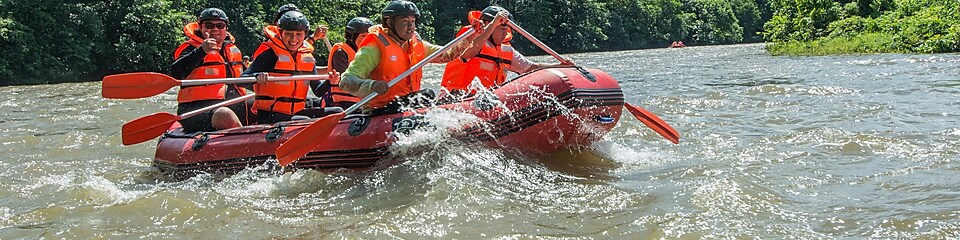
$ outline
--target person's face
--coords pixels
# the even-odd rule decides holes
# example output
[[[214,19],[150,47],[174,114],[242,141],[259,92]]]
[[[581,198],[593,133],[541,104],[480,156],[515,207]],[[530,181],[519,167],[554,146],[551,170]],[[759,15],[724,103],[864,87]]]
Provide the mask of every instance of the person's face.
[[[416,27],[416,17],[412,15],[408,15],[406,16],[399,16],[391,18],[392,24],[393,29],[389,29],[395,34],[401,38],[409,40],[415,35]]]
[[[281,30],[281,38],[285,46],[289,50],[295,50],[300,48],[303,43],[306,36],[306,31],[293,31]]]
[[[500,44],[501,42],[502,44],[510,30],[509,26],[506,24],[502,24],[495,27],[494,31],[491,35],[491,37],[495,43]]]
[[[360,33],[362,34],[358,34],[357,38],[355,40],[355,45],[358,47],[363,47],[359,44],[361,44],[363,39],[369,34],[367,33]]]
[[[211,38],[215,39],[218,43],[222,43],[227,35],[227,22],[220,20],[207,20],[201,23],[201,32],[204,34],[203,38]]]

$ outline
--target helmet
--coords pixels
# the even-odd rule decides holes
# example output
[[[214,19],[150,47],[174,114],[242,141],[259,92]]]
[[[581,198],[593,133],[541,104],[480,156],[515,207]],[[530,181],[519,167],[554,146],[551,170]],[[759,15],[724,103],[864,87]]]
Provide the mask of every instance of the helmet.
[[[512,20],[512,14],[511,14],[505,9],[501,7],[497,6],[488,6],[488,7],[482,10],[482,14],[481,15],[480,20],[487,22],[492,21],[499,12],[507,12],[507,14],[508,18]]]
[[[299,10],[295,5],[291,3],[292,4],[287,4],[280,7],[275,14],[272,23],[276,24],[280,17],[285,13],[291,11],[299,11]]]
[[[358,34],[367,33],[370,27],[374,25],[372,21],[367,18],[363,17],[357,17],[350,20],[347,24],[346,28],[346,32],[349,33]]]
[[[281,16],[277,22],[277,26],[282,30],[293,31],[309,31],[310,24],[306,17],[301,13],[297,11],[288,11]]]
[[[408,15],[412,15],[419,18],[421,14],[419,10],[415,4],[409,1],[403,0],[395,0],[387,4],[387,5],[381,13],[382,17],[390,17]]]
[[[201,22],[209,20],[221,20],[225,22],[229,23],[229,20],[226,14],[223,10],[216,8],[208,8],[201,11],[199,18],[199,22]]]

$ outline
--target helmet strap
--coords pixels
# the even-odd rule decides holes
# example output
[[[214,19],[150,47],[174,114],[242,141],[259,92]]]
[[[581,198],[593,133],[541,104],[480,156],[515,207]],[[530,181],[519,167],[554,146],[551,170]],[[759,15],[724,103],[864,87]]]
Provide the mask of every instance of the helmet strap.
[[[401,37],[396,33],[396,29],[393,26],[392,22],[392,18],[388,18],[388,21],[384,21],[386,24],[387,22],[388,35],[398,40],[400,40],[399,43],[402,44],[410,39],[404,39]]]

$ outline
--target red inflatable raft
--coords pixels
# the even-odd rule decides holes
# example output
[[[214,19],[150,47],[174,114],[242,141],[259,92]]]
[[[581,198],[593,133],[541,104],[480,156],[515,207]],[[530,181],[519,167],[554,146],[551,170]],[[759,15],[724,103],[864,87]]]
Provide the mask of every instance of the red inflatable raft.
[[[456,139],[469,143],[479,143],[489,147],[506,149],[526,154],[549,154],[561,149],[588,145],[599,139],[617,124],[624,104],[623,94],[617,81],[605,72],[595,69],[573,68],[546,68],[519,76],[491,92],[457,102],[440,105],[435,107],[476,115],[479,121],[452,131]],[[314,120],[280,122],[272,125],[256,125],[214,132],[185,134],[178,128],[170,130],[161,138],[157,147],[154,163],[161,171],[169,173],[211,172],[231,173],[275,159],[274,153],[278,145],[311,124]],[[324,171],[367,170],[389,162],[391,144],[396,140],[394,132],[403,132],[426,124],[422,114],[427,108],[408,112],[374,116],[359,114],[349,115],[339,122],[331,135],[310,153],[290,166],[297,168],[308,168]]]

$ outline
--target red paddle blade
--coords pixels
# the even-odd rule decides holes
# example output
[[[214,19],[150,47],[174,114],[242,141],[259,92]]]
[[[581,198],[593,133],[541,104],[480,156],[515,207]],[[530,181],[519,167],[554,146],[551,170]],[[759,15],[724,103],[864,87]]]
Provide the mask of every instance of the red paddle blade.
[[[302,130],[279,146],[276,150],[276,156],[280,165],[284,167],[296,161],[307,154],[324,141],[332,132],[340,121],[345,117],[345,113],[342,112],[321,118]]]
[[[625,106],[630,113],[631,113],[639,120],[647,126],[675,144],[679,144],[679,133],[668,124],[658,117],[652,113],[642,108],[634,106],[626,102],[624,106]]]
[[[169,76],[160,73],[146,72],[140,72],[136,73],[128,73],[105,76],[102,81],[102,95],[104,98],[117,99],[135,99],[154,96],[164,92],[175,86],[180,86],[180,81]]]
[[[127,123],[122,126],[122,141],[123,145],[131,145],[147,141],[155,138],[161,135],[167,131],[173,123],[181,119],[179,116],[163,112],[159,112],[136,119]]]

